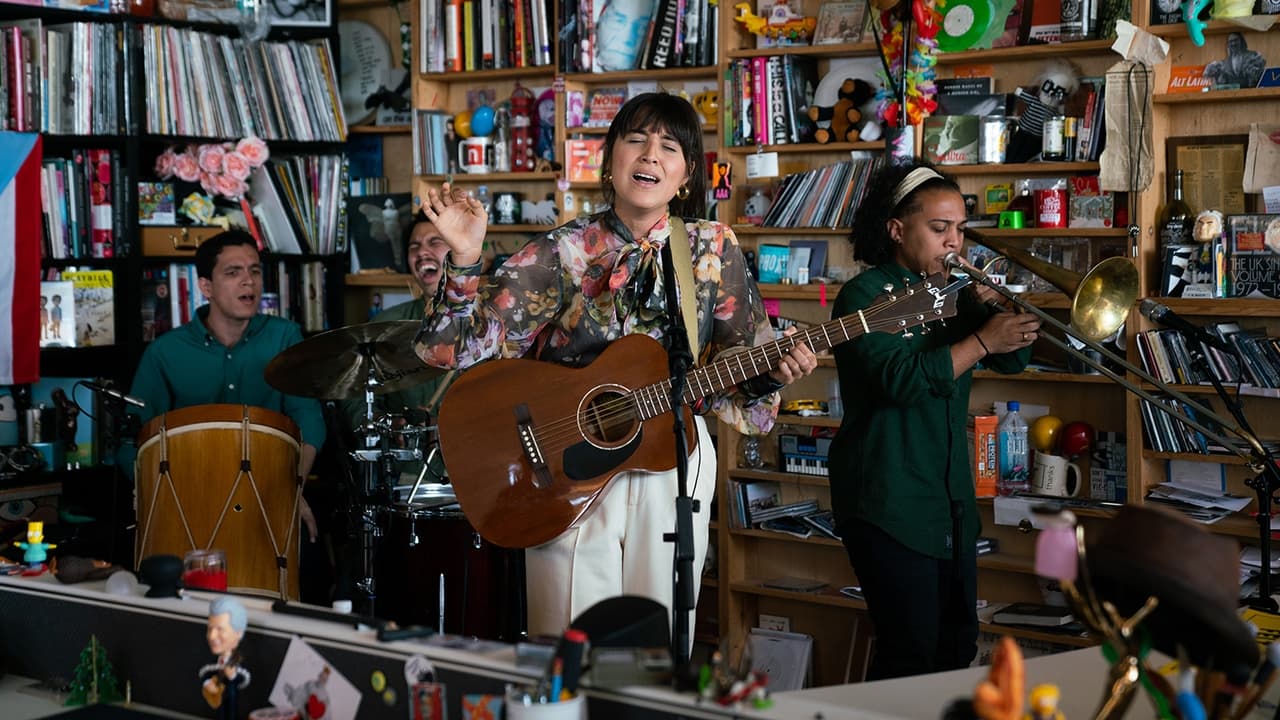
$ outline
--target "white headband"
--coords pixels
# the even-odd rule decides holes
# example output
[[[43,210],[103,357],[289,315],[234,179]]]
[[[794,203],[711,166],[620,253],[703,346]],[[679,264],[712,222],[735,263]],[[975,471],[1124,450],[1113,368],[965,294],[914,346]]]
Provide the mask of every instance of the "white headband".
[[[918,167],[910,172],[898,185],[894,192],[890,209],[895,208],[911,193],[921,185],[932,179],[944,179],[941,175],[929,167]]]

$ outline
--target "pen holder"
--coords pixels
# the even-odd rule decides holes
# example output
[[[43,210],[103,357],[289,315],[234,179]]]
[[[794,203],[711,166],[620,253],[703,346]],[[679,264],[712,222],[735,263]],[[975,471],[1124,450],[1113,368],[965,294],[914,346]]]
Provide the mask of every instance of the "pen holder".
[[[504,717],[508,720],[584,720],[588,717],[584,696],[580,693],[560,702],[539,702],[535,693],[528,688],[516,687],[509,687],[505,696],[506,713]]]

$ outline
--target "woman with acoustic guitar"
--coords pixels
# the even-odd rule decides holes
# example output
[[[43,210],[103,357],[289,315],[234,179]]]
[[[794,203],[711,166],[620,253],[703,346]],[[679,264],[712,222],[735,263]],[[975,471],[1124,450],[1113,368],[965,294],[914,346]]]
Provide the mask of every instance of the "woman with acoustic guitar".
[[[581,376],[586,396],[606,382],[633,389],[635,376],[667,380],[668,315],[683,313],[668,300],[668,288],[689,281],[692,292],[681,294],[696,320],[694,357],[709,359],[776,339],[732,229],[705,219],[706,173],[699,116],[687,100],[651,92],[628,100],[611,124],[604,146],[601,185],[610,209],[573,220],[529,242],[482,282],[481,256],[488,218],[480,203],[446,185],[429,191],[424,210],[451,248],[438,303],[425,321],[415,349],[429,366],[464,369],[493,358],[531,358],[549,373],[545,379],[502,386],[516,372],[467,371],[449,392],[440,416],[441,446],[464,512],[482,534],[503,545],[527,547],[528,627],[531,634],[559,634],[578,614],[605,598],[626,594],[647,596],[672,609],[673,547],[661,537],[674,529],[676,484],[673,458],[656,457],[652,473],[633,471],[646,464],[599,459],[605,447],[640,460],[645,442],[673,435],[669,430],[629,423],[639,414],[626,391],[581,398],[573,391]],[[797,344],[773,363],[706,397],[691,383],[696,412],[713,412],[743,434],[767,433],[776,418],[779,388],[813,371],[817,358],[807,345]],[[694,519],[694,596],[700,582],[715,475],[715,454],[703,417],[695,417],[696,441],[688,460],[688,492],[702,504]],[[447,440],[458,434],[473,441],[473,450],[456,454],[484,465],[463,471]],[[538,403],[565,402],[578,421],[549,422],[554,415]],[[456,400],[475,387],[492,395],[487,406]],[[579,436],[594,409],[599,437]],[[528,444],[504,448],[505,439],[527,431]],[[663,267],[683,264],[673,272],[687,279],[668,281]],[[553,446],[568,433],[575,440],[560,453]],[[486,482],[497,487],[478,491],[471,486]],[[480,426],[493,418],[495,429]]]

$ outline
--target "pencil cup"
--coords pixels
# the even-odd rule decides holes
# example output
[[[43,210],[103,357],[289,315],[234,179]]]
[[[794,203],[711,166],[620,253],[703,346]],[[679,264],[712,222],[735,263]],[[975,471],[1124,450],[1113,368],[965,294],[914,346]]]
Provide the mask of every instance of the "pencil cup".
[[[586,720],[587,716],[585,701],[583,695],[578,694],[568,699],[554,703],[541,703],[523,688],[509,688],[506,694],[506,720]]]

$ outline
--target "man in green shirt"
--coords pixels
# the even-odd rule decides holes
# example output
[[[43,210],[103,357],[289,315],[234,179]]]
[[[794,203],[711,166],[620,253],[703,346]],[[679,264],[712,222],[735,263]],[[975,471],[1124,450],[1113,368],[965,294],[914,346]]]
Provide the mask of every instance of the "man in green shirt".
[[[293,419],[301,433],[299,476],[306,479],[327,433],[319,401],[285,394],[272,387],[265,378],[265,367],[277,354],[302,340],[301,328],[290,320],[258,313],[262,292],[262,267],[255,239],[245,231],[233,230],[216,235],[200,245],[195,255],[199,288],[209,302],[197,310],[191,321],[158,337],[145,350],[132,383],[130,394],[147,403],[138,413],[143,423],[170,410],[211,403],[245,404],[277,411]],[[313,541],[317,532],[314,516],[304,499],[299,511]]]
[[[371,322],[387,322],[407,320],[420,321],[425,317],[428,303],[433,303],[442,277],[445,258],[449,249],[443,238],[423,212],[419,209],[403,239],[405,257],[413,280],[419,292],[416,299],[387,308],[373,317]],[[434,418],[452,373],[445,375],[437,375],[420,384],[400,390],[375,396],[373,411],[375,419],[379,414],[413,415],[418,410]],[[356,433],[366,420],[367,404],[363,396],[344,399],[341,403],[342,410]],[[398,467],[402,477],[411,482],[421,473],[422,462],[401,462]],[[444,468],[437,455],[424,482],[440,482],[443,476]],[[424,454],[430,451],[427,447],[422,447]],[[357,444],[363,439],[357,436]],[[429,438],[421,438],[424,444]]]

